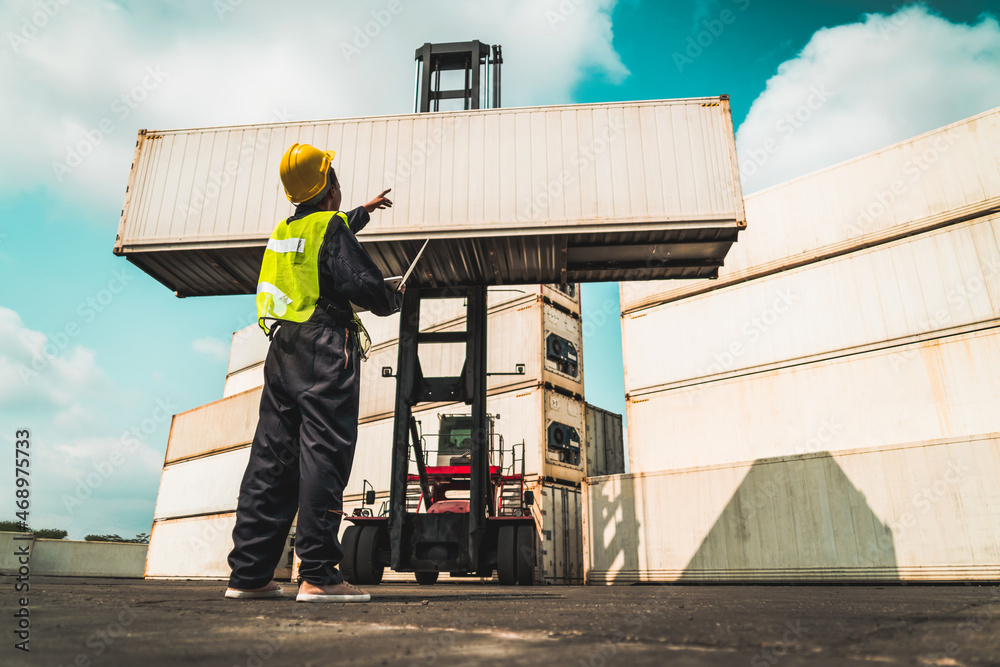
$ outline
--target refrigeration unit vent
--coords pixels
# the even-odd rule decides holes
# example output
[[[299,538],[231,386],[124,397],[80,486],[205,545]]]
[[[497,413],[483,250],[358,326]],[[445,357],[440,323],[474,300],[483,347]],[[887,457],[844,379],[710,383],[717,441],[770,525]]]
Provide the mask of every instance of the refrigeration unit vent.
[[[546,341],[546,354],[548,359],[555,362],[559,371],[574,378],[578,377],[578,353],[575,345],[566,339],[556,334],[548,334]]]
[[[576,465],[580,464],[580,437],[576,428],[559,422],[551,422],[548,428],[548,449],[557,455],[560,462]]]

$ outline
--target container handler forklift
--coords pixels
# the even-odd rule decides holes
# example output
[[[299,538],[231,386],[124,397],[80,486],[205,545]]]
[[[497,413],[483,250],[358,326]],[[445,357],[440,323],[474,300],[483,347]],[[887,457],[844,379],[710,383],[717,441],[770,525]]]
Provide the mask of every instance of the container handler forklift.
[[[535,527],[530,508],[534,501],[532,492],[525,488],[524,459],[525,443],[520,443],[509,450],[510,464],[505,466],[505,450],[502,436],[496,433],[495,424],[500,416],[488,415],[488,497],[485,544],[480,545],[484,566],[473,570],[449,571],[452,577],[473,576],[491,577],[495,567],[501,585],[530,585],[534,583],[534,545]],[[411,435],[418,474],[407,474],[406,513],[416,515],[469,515],[471,504],[472,415],[441,415],[438,433],[432,435],[438,439],[435,465],[428,466],[427,436],[419,434],[418,423],[411,417]],[[376,515],[373,510],[375,491],[365,479],[365,497],[362,505],[346,520],[352,524],[346,528],[343,541],[345,553],[342,569],[347,580],[360,585],[380,584],[390,553],[383,543],[388,533],[388,502],[384,502]],[[437,582],[440,570],[415,570],[415,578],[422,586]],[[444,520],[461,521],[462,517],[452,517]]]
[[[490,460],[492,422],[486,411],[487,377],[487,286],[449,286],[443,277],[452,273],[446,264],[422,269],[421,282],[434,287],[406,290],[401,311],[391,466],[390,496],[385,516],[351,516],[343,538],[345,556],[342,565],[347,580],[364,585],[379,584],[386,566],[401,572],[414,572],[419,584],[433,584],[441,572],[491,577],[495,569],[501,585],[533,584],[535,561],[535,524],[527,509],[534,499],[524,489],[524,476],[508,475]],[[461,43],[425,44],[415,52],[417,71],[415,112],[440,111],[442,99],[468,110],[500,107],[500,73],[503,60],[501,46],[472,41]],[[412,408],[424,402],[463,402],[472,408],[462,426],[467,433],[458,446],[468,452],[468,458],[428,468]],[[421,303],[427,299],[466,299],[466,332],[419,332]],[[467,359],[458,377],[423,377],[418,354],[418,344],[465,344]],[[442,72],[464,72],[464,86],[458,90],[441,90]],[[409,475],[410,447],[416,460],[417,476]],[[455,499],[447,494],[467,491],[469,498]],[[419,493],[407,491],[414,483],[419,486]],[[516,505],[521,510],[515,515],[507,511]],[[383,369],[383,376],[392,376],[392,369]],[[497,258],[489,253],[496,269]]]
[[[506,474],[502,467],[502,441],[495,433],[493,417],[486,412],[487,287],[466,288],[414,289],[406,291],[401,315],[389,504],[383,516],[351,516],[343,540],[345,555],[342,565],[346,577],[355,583],[370,585],[380,583],[386,565],[397,571],[412,571],[421,584],[433,584],[441,572],[491,577],[495,569],[502,585],[534,583],[535,527],[528,508],[534,499],[524,490],[523,457],[521,474]],[[471,405],[471,414],[442,419],[438,447],[438,465],[427,467],[425,450],[412,409],[418,403],[461,401]],[[441,298],[466,298],[466,332],[419,332],[421,302]],[[465,344],[466,360],[459,377],[423,377],[418,354],[418,344]],[[418,475],[409,475],[411,446]],[[456,499],[454,494],[467,492],[468,498]],[[497,461],[491,461],[491,449],[495,449]],[[372,491],[366,492],[366,500],[374,500]],[[383,369],[383,375],[391,375],[391,369]],[[440,466],[442,454],[449,459]],[[409,490],[416,484],[419,492]]]

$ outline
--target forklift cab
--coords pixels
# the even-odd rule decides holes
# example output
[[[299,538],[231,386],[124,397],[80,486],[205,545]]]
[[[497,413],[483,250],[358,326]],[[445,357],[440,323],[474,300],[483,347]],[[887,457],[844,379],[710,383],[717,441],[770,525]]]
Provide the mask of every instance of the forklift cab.
[[[436,466],[467,466],[471,464],[472,430],[472,415],[440,415],[439,420],[437,457]],[[489,442],[493,443],[495,421],[500,415],[487,414],[489,434]]]

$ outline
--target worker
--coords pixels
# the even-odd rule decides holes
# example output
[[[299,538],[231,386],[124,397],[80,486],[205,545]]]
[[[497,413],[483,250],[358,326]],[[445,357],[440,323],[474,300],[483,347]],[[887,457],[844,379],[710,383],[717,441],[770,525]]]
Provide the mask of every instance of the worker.
[[[293,215],[277,225],[264,252],[256,298],[258,322],[271,339],[264,367],[264,385],[250,457],[240,488],[232,548],[228,561],[232,571],[225,597],[238,599],[282,597],[283,591],[273,580],[274,570],[284,556],[285,541],[298,509],[295,550],[300,560],[298,602],[365,602],[371,596],[345,581],[338,567],[345,554],[338,538],[342,514],[342,496],[351,471],[358,432],[360,360],[371,343],[351,304],[367,309],[376,316],[387,316],[400,310],[404,288],[388,288],[382,274],[355,237],[369,221],[371,212],[393,206],[386,190],[366,204],[346,213],[339,211],[343,194],[331,163],[335,153],[296,142],[282,156],[279,173],[287,198],[296,205]]]

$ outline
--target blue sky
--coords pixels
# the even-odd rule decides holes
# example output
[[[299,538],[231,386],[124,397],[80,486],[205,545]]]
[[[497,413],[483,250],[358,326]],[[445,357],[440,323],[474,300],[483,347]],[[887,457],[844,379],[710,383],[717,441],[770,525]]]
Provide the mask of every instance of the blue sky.
[[[0,439],[11,453],[15,429],[32,430],[32,522],[36,527],[66,528],[74,538],[93,532],[129,535],[149,530],[171,415],[221,397],[230,335],[254,319],[249,297],[180,299],[111,252],[137,130],[405,112],[412,108],[413,49],[427,41],[483,40],[505,46],[504,106],[645,99],[730,94],[746,193],[751,192],[1000,105],[1000,2],[977,1],[907,3],[866,1],[792,3],[775,0],[574,0],[305,2],[148,2],[75,0],[67,3],[7,0],[0,5],[0,74],[6,99],[2,111],[3,159],[0,163],[0,269],[6,289],[0,302]],[[587,400],[624,413],[619,319],[593,315],[617,311],[616,285],[589,285],[584,288]],[[0,518],[13,515],[12,472],[0,480]],[[363,30],[373,21],[382,21],[375,37],[364,39]],[[348,193],[352,205],[375,193]]]

